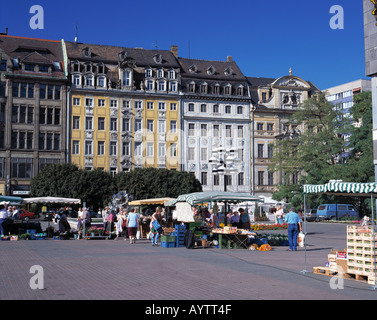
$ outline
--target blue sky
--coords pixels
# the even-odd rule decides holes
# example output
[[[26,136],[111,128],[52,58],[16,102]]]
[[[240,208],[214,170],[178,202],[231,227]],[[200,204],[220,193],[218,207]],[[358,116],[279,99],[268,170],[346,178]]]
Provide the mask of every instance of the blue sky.
[[[73,41],[76,34],[76,22],[80,42],[116,45],[127,47],[142,47],[146,49],[160,48],[169,50],[172,44],[178,45],[179,56],[210,60],[226,60],[226,56],[232,56],[246,76],[277,78],[288,74],[289,68],[293,69],[293,74],[313,82],[321,90],[365,77],[362,0],[320,0],[316,1],[300,0],[192,0],[188,1],[176,0],[124,0],[90,1],[20,0],[3,2],[0,14],[0,32],[4,32],[7,26],[9,35],[51,39],[63,39]],[[329,24],[331,18],[330,9],[332,5],[340,5],[344,10],[344,30],[332,30]],[[31,6],[38,4],[44,9],[44,29],[32,30],[29,23],[33,15],[29,13]]]

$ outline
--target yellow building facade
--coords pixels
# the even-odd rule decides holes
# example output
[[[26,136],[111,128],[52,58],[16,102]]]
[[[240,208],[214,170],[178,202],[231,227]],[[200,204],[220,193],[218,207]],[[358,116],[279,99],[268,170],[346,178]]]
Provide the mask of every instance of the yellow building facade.
[[[149,167],[173,169],[178,170],[179,106],[178,84],[179,78],[179,66],[175,65],[176,61],[172,51],[133,49],[114,47],[83,44],[67,43],[67,49],[71,73],[70,109],[70,154],[71,162],[81,168],[90,170],[96,168],[115,173],[141,167]]]

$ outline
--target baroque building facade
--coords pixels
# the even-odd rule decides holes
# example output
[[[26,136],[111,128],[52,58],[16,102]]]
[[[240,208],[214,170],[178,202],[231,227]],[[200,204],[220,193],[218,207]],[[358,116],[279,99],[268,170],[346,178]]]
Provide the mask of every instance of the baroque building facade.
[[[320,91],[314,84],[299,77],[292,75],[291,69],[288,75],[277,78],[264,78],[248,77],[248,81],[250,89],[253,108],[251,112],[251,120],[252,124],[251,135],[251,193],[258,195],[270,196],[277,190],[277,186],[286,183],[295,183],[298,178],[297,174],[290,177],[290,181],[283,181],[283,172],[271,172],[268,170],[273,154],[273,146],[276,139],[286,138],[292,135],[298,134],[304,129],[291,124],[289,120],[291,116],[297,109],[302,102],[319,93]]]
[[[182,72],[181,123],[182,133],[180,143],[182,147],[181,160],[181,170],[193,172],[198,180],[202,183],[203,191],[211,191],[224,190],[238,192],[250,192],[250,99],[247,80],[235,62],[229,56],[226,61],[214,61],[179,58]],[[213,166],[209,160],[214,155],[214,149],[219,147],[235,151],[235,156],[239,158],[240,162],[237,166],[237,171],[233,174],[218,175],[213,172]]]
[[[1,62],[0,73],[0,193],[4,195],[27,195],[30,191],[30,181],[44,166],[52,163],[59,164],[67,162],[66,138],[67,134],[66,119],[67,109],[66,96],[68,80],[65,74],[65,69],[62,45],[62,41],[47,40],[10,36],[6,34],[0,34],[0,58]]]
[[[85,169],[101,168],[112,173],[129,170],[139,167],[156,167],[172,169],[178,169],[179,96],[178,89],[180,70],[172,46],[172,51],[164,50],[150,50],[67,42],[66,47],[70,73],[71,87],[69,98],[71,114],[69,115],[71,132],[70,145],[71,162]]]

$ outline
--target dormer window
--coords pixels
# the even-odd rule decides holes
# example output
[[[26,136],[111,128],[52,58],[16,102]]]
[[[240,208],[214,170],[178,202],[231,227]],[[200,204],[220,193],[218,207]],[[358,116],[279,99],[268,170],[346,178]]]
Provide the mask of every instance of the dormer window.
[[[196,65],[194,64],[189,67],[189,72],[192,73],[197,73],[198,70]]]
[[[173,70],[169,70],[169,71],[168,75],[169,79],[175,79],[176,78],[175,75],[175,71]]]
[[[203,94],[207,94],[208,92],[208,87],[207,83],[202,83],[200,86],[200,93]]]
[[[241,85],[237,87],[236,94],[239,96],[243,96],[243,93],[244,87]]]
[[[152,70],[153,69],[149,68],[145,70],[145,77],[152,77]]]
[[[233,69],[231,67],[227,67],[224,71],[224,74],[227,76],[229,76],[233,74]]]
[[[152,80],[147,80],[146,83],[146,90],[149,91],[153,90],[154,88],[154,81]]]
[[[91,49],[88,47],[87,47],[83,49],[82,52],[83,57],[91,57]]]
[[[231,95],[231,90],[232,88],[230,84],[227,84],[224,88],[224,94],[227,95]]]
[[[207,68],[207,74],[210,75],[214,75],[216,71],[216,70],[211,64],[211,66]]]
[[[164,70],[163,69],[159,69],[157,72],[157,77],[159,78],[163,78],[164,76]]]
[[[89,63],[85,65],[85,71],[88,72],[92,72],[92,65]]]
[[[213,94],[219,94],[220,92],[220,86],[217,82],[213,87]]]
[[[188,85],[188,91],[194,93],[195,91],[195,82],[190,82]]]
[[[162,62],[162,55],[160,54],[157,54],[153,55],[154,62],[158,64],[161,64]]]
[[[75,61],[72,66],[73,68],[73,72],[80,72],[80,65],[78,61]]]
[[[130,86],[131,84],[131,71],[129,70],[124,70],[123,72],[123,76],[122,83],[123,81],[123,86]]]
[[[38,70],[39,72],[48,73],[49,71],[49,66],[47,65],[39,65],[38,68],[39,66]]]
[[[104,64],[99,64],[98,67],[98,73],[100,74],[104,74],[105,72],[105,68]]]

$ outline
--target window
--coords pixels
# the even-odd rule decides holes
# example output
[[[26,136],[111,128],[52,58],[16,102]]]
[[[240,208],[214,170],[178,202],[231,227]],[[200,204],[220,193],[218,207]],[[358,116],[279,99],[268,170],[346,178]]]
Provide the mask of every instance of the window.
[[[163,78],[164,77],[164,73],[163,69],[159,69],[157,72],[157,77],[159,78]]]
[[[172,111],[176,111],[177,109],[177,104],[175,103],[171,103],[170,106],[170,110]]]
[[[149,110],[153,110],[154,108],[154,103],[152,102],[147,102],[147,109]]]
[[[7,60],[3,60],[3,59],[1,60],[0,71],[6,71],[7,67]]]
[[[237,114],[238,114],[242,115],[243,113],[243,107],[242,106],[238,106],[237,109]]]
[[[200,87],[200,93],[203,94],[207,94],[207,90],[208,86],[207,84],[202,84]]]
[[[207,136],[207,124],[201,124],[201,136],[203,137]]]
[[[59,86],[55,86],[54,89],[54,99],[56,100],[60,100],[61,96],[61,87]]]
[[[173,70],[169,70],[169,71],[168,75],[169,79],[175,79],[175,71]]]
[[[31,158],[11,158],[11,178],[32,178],[33,176],[33,159]]]
[[[105,88],[106,87],[106,83],[105,79],[107,79],[103,76],[99,76],[97,80],[97,84],[99,88],[100,87]]]
[[[34,97],[34,84],[30,83],[22,82],[13,82],[12,87],[12,95],[13,97],[32,98]],[[45,99],[45,93],[42,97],[41,95],[41,99]],[[42,89],[42,95],[43,93],[43,86],[45,86],[46,85],[41,85]]]
[[[205,104],[201,104],[201,112],[204,113],[207,111],[207,105]]]
[[[267,153],[268,158],[272,158],[273,156],[273,144],[268,144],[268,151],[267,149],[268,155]]]
[[[177,147],[176,143],[172,143],[170,146],[170,156],[172,157],[176,157],[177,155]]]
[[[143,130],[142,129],[142,124],[141,119],[135,119],[135,132]]]
[[[87,155],[93,155],[93,142],[91,141],[85,141],[85,149],[84,154]]]
[[[54,133],[54,147],[53,145],[54,150],[60,150],[60,134],[58,133]]]
[[[118,107],[118,100],[111,99],[110,102],[110,107],[116,107],[114,108]]]
[[[166,110],[166,103],[164,102],[159,102],[158,105],[158,110]]]
[[[203,185],[207,185],[207,172],[201,172],[201,184]]]
[[[226,128],[226,137],[232,137],[232,126],[230,125],[226,125],[225,130]]]
[[[258,158],[263,158],[264,152],[263,154],[264,149],[264,145],[262,144],[258,144],[257,148]]]
[[[74,155],[78,155],[79,153],[80,145],[80,141],[78,140],[73,140],[72,143],[72,154]]]
[[[98,120],[98,130],[105,130],[105,118],[103,117],[99,117]]]
[[[262,129],[263,131],[263,123],[257,123],[257,130],[261,131]]]
[[[129,70],[125,70],[124,72],[123,70],[123,86],[130,86],[131,82],[131,72]]]
[[[147,80],[146,85],[146,90],[147,90],[149,91],[154,89],[154,81],[152,80]]]
[[[60,108],[56,107],[54,109],[54,123],[55,125],[59,125],[60,123]]]
[[[135,101],[134,104],[134,108],[137,109],[141,109],[142,107],[142,101]]]
[[[125,132],[129,132],[130,130],[130,119],[123,118],[122,123],[122,131]]]
[[[91,117],[86,117],[85,120],[85,130],[93,130],[93,118]]]
[[[104,107],[105,105],[105,99],[98,99],[98,107]]]
[[[110,131],[117,131],[117,118],[110,118]]]
[[[170,82],[169,85],[169,91],[172,92],[176,92],[177,90],[177,84],[174,80],[174,82]]]
[[[166,133],[166,121],[164,120],[159,120],[158,123],[158,133],[163,134],[161,133]]]
[[[154,120],[147,120],[147,131],[149,132],[153,132],[154,130]]]
[[[262,171],[258,171],[258,177],[257,175],[258,179],[258,185],[262,186],[263,184],[264,186],[264,172]]]
[[[189,86],[189,92],[193,92],[191,93],[195,92],[195,83],[190,83]]]
[[[148,142],[147,145],[147,157],[153,157],[154,155],[154,143],[152,142]]]
[[[93,76],[86,76],[86,83],[85,81],[86,86],[93,86]]]
[[[140,142],[135,142],[134,146],[135,150],[134,148],[134,153],[135,157],[142,156],[142,143]]]
[[[130,108],[131,106],[131,102],[128,100],[123,100],[123,108]]]
[[[188,107],[188,111],[190,112],[194,112],[195,111],[194,104],[193,103],[189,103]]]
[[[274,185],[274,176],[273,172],[268,172],[268,185],[270,186]]]
[[[219,107],[216,103],[214,106],[213,104],[213,113],[214,113],[218,114],[219,112]]]
[[[73,98],[73,105],[75,106],[79,106],[81,102],[80,103],[80,98]]]
[[[220,181],[218,173],[217,175],[213,175],[213,184],[217,186],[220,184]]]
[[[86,98],[85,101],[85,105],[88,107],[92,107],[93,105],[93,99],[91,98]]]
[[[244,173],[242,172],[238,174],[238,185],[240,186],[244,185]]]
[[[126,156],[130,156],[130,142],[123,142],[122,145],[122,155]]]
[[[200,152],[200,156],[201,160],[202,161],[206,162],[208,158],[208,152],[207,148],[201,148]]]
[[[161,91],[165,91],[165,81],[159,81],[158,84],[158,90]]]
[[[238,138],[243,138],[244,136],[244,131],[243,126],[238,126],[237,128],[238,134]]]
[[[232,86],[228,85],[224,88],[224,94],[227,95],[231,95],[231,87]]]
[[[165,143],[159,143],[158,146],[158,157],[165,157],[166,155],[166,147]]]
[[[105,142],[103,141],[98,141],[97,150],[97,154],[100,155],[104,155],[105,153]]]
[[[152,77],[152,69],[149,68],[145,70],[145,77]]]
[[[194,136],[195,132],[195,124],[193,123],[189,123],[188,126],[188,136]]]
[[[219,131],[220,133],[219,125],[213,125],[213,136],[215,137],[219,137]]]
[[[170,132],[173,133],[177,133],[177,122],[178,121],[172,120],[170,122]]]
[[[189,147],[188,150],[188,160],[191,161],[195,160],[195,148]]]
[[[231,112],[231,106],[227,105],[226,107],[225,105],[225,112],[226,114],[230,114]]]
[[[75,129],[80,129],[80,116],[73,116],[72,124],[72,128]]]
[[[35,69],[35,65],[33,64],[25,64],[25,71],[34,71]]]
[[[117,154],[117,142],[115,141],[110,141],[110,156],[116,156]]]
[[[267,126],[267,131],[273,131],[274,130],[274,126],[273,123],[268,123]]]

